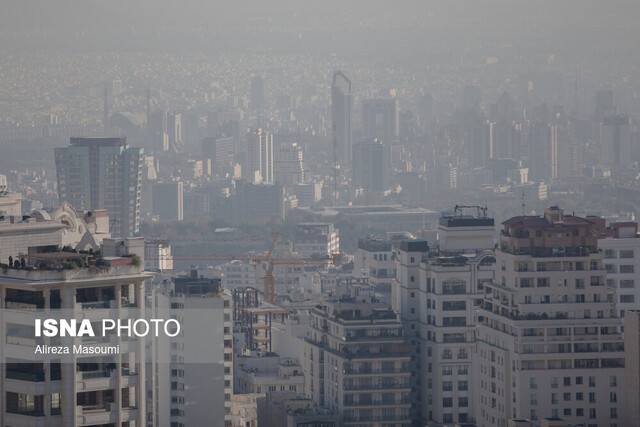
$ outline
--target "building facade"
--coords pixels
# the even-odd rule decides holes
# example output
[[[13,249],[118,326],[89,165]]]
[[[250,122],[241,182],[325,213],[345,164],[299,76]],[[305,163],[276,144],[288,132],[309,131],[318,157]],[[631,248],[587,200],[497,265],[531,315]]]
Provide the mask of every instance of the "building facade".
[[[620,319],[613,299],[615,290],[607,287],[602,253],[598,249],[598,237],[605,229],[604,219],[565,215],[562,209],[555,206],[545,210],[544,217],[518,216],[504,222],[496,255],[494,283],[483,286],[483,300],[479,310],[477,358],[477,379],[475,383],[475,395],[479,398],[476,422],[479,426],[507,426],[509,420],[528,419],[537,427],[545,417],[560,418],[569,423],[593,426],[617,425],[620,413],[618,396],[624,391],[625,363]]]
[[[69,202],[78,210],[91,210],[106,209],[113,222],[112,235],[125,237],[139,232],[140,212],[140,201],[143,153],[142,148],[129,147],[124,136],[115,138],[71,138],[71,146],[55,149],[55,157],[59,200]]]

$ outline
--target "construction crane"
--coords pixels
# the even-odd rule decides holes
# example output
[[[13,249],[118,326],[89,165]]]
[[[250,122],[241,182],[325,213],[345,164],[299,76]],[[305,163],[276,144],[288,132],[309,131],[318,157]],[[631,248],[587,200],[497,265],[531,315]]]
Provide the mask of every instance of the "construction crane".
[[[257,269],[257,265],[266,263],[267,266],[264,277],[262,277],[264,286],[263,291],[265,300],[270,303],[276,303],[275,278],[273,271],[274,265],[328,265],[326,264],[338,265],[341,257],[343,253],[336,253],[325,259],[319,258],[272,258],[272,254],[278,238],[282,233],[278,231],[272,233],[273,239],[266,256],[254,255],[222,255],[214,254],[192,255],[176,255],[172,256],[172,260],[195,260],[218,261],[247,261],[253,263],[254,268]]]

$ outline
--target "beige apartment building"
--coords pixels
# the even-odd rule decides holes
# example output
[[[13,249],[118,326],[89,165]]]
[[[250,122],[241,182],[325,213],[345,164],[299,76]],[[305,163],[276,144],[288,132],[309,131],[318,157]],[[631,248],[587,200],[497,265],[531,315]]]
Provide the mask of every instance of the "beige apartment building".
[[[545,210],[544,216],[518,216],[504,222],[496,255],[494,284],[484,285],[483,301],[479,313],[477,356],[478,366],[475,394],[479,399],[476,422],[480,426],[507,426],[509,420],[528,419],[537,427],[546,418],[559,418],[569,423],[591,427],[611,427],[627,425],[619,422],[621,401],[626,373],[621,328],[622,324],[615,305],[615,289],[607,287],[607,274],[603,261],[603,253],[598,248],[598,236],[605,232],[605,219],[591,217],[585,218],[564,214],[563,210],[555,206]]]

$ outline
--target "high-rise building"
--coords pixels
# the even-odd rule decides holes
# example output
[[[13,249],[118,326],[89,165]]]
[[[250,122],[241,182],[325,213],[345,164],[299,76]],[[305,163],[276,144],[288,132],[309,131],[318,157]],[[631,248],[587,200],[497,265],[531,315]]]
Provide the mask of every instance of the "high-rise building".
[[[604,255],[603,261],[607,274],[607,287],[616,290],[614,297],[619,316],[624,317],[625,310],[640,310],[640,283],[636,277],[640,271],[640,239],[638,235],[638,225],[634,222],[624,222],[622,223],[611,223],[605,234],[598,239],[598,248],[602,250]]]
[[[362,188],[368,191],[383,191],[387,189],[390,183],[391,165],[391,147],[379,140],[364,140],[354,146],[353,153],[353,176],[352,178],[353,186]]]
[[[270,184],[266,184],[262,183],[256,184],[239,179],[236,183],[236,194],[231,198],[232,208],[232,220],[242,222],[256,222],[268,220],[275,216],[284,219],[285,213],[284,187],[280,183]]]
[[[0,350],[2,404],[0,408],[0,424],[7,426],[56,425],[63,426],[128,425],[145,426],[146,406],[145,373],[147,369],[144,340],[133,340],[114,335],[103,337],[100,332],[99,320],[108,318],[121,320],[145,317],[145,301],[144,282],[153,276],[145,273],[132,255],[107,259],[91,254],[79,254],[60,251],[43,253],[35,257],[42,247],[29,247],[30,261],[37,261],[37,269],[12,268],[0,271],[0,295],[2,318],[3,343]],[[69,318],[90,319],[96,336],[71,336],[62,334],[51,338],[38,336],[34,330],[35,319],[46,310],[48,318]],[[59,349],[67,348],[68,353],[47,351],[47,347]],[[73,274],[67,269],[61,269],[59,265],[74,265]],[[89,348],[98,353],[84,354],[82,348]],[[39,353],[36,346],[43,347]]]
[[[339,415],[342,426],[375,425],[382,423],[389,427],[410,426],[415,415],[412,411],[411,377],[409,347],[406,343],[401,324],[396,315],[388,306],[375,300],[372,290],[353,285],[340,292],[332,299],[316,306],[311,311],[311,330],[307,340],[305,356],[306,393],[317,406],[329,409]]]
[[[614,106],[614,98],[612,90],[602,90],[597,92],[596,91],[595,102],[595,108],[594,117],[596,121],[602,121],[606,116],[617,113],[617,109]]]
[[[632,161],[632,139],[630,121],[629,116],[623,115],[614,115],[612,116],[606,116],[603,121],[601,134],[602,150],[603,156],[602,160],[604,164],[611,166],[629,165]]]
[[[390,142],[399,138],[399,108],[397,99],[367,99],[362,101],[363,127],[363,136],[369,138],[379,138],[386,142]]]
[[[338,71],[333,74],[331,97],[331,104],[332,134],[334,141],[336,153],[336,160],[344,164],[349,164],[352,159],[352,105],[351,82],[344,73]]]
[[[171,150],[174,152],[182,152],[183,148],[183,143],[182,136],[183,138],[182,115],[179,113],[167,113],[167,128],[169,148]]]
[[[548,181],[558,178],[558,126],[550,123],[544,123],[540,122],[533,125],[530,130],[529,139],[529,170],[533,181]]]
[[[91,210],[106,209],[110,217],[114,221],[112,234],[116,236],[127,236],[136,234],[139,228],[140,214],[140,200],[142,173],[143,148],[129,147],[125,137],[97,138],[73,137],[69,147],[55,149],[55,156],[59,201],[69,201],[77,210]]]
[[[175,182],[157,183],[152,184],[152,197],[153,215],[157,215],[162,220],[176,220],[181,221],[184,217],[184,199],[183,184],[180,180]]]
[[[483,286],[483,298],[478,313],[475,395],[477,399],[476,422],[479,426],[507,426],[509,420],[528,419],[537,424],[545,418],[561,418],[569,424],[611,425],[618,422],[619,399],[624,389],[626,371],[620,319],[613,301],[614,290],[607,287],[603,256],[598,247],[598,236],[605,230],[605,220],[600,218],[565,215],[562,209],[554,206],[545,210],[544,216],[518,216],[503,222],[499,246],[495,251],[494,282]]]
[[[168,121],[168,114],[166,110],[161,110],[149,114],[147,124],[147,135],[148,141],[146,147],[153,151],[167,151],[169,148]]]
[[[488,217],[478,209],[478,214],[470,215],[458,209],[453,215],[441,217],[437,229],[439,243],[430,247],[425,240],[409,240],[401,242],[397,266],[397,275],[394,300],[407,336],[416,336],[412,341],[412,356],[414,360],[415,384],[420,400],[421,415],[424,425],[448,425],[468,422],[474,418],[475,402],[473,397],[476,309],[481,299],[484,284],[492,280],[494,220]]]
[[[640,425],[640,311],[626,311],[624,318],[624,324],[625,372],[625,385],[624,392],[620,393],[620,400],[622,404],[622,412],[620,421],[620,425],[627,426],[633,426]]]
[[[202,140],[202,154],[205,159],[211,160],[213,169],[212,173],[220,176],[224,176],[233,172],[235,148],[236,142],[233,137],[207,137]]]
[[[392,249],[393,249],[392,242],[376,236],[370,236],[370,237],[358,239],[358,248],[354,260],[354,273],[360,276],[367,277],[369,283],[375,287],[377,292],[389,292],[391,289],[391,285],[396,276],[396,264]]]
[[[289,192],[293,192],[294,186],[296,184],[304,182],[304,174],[303,153],[301,148],[296,142],[282,144],[275,150],[274,163],[274,181],[284,184]]]
[[[261,128],[251,132],[247,135],[246,161],[243,176],[251,182],[274,183],[274,178],[273,174],[274,158],[273,134]]]

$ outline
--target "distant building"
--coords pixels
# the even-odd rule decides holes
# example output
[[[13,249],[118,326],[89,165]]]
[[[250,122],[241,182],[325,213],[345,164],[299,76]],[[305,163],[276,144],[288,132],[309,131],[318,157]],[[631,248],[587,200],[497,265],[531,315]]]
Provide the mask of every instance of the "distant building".
[[[173,270],[173,257],[171,253],[171,247],[168,239],[147,239],[145,242],[145,254],[144,258],[145,262],[145,270],[150,271],[160,271]]]
[[[322,183],[311,182],[313,183],[301,184],[295,184],[293,191],[296,196],[298,200],[298,206],[303,207],[307,207],[314,206],[317,202],[321,200],[322,196]]]
[[[273,135],[268,131],[261,129],[257,129],[247,134],[246,155],[246,159],[245,166],[243,170],[243,176],[250,182],[257,183],[261,182],[266,183],[274,183],[274,177],[273,173],[274,163],[274,158]]]
[[[276,355],[274,356],[237,356],[234,365],[234,391],[236,394],[257,393],[293,392],[299,395],[304,395],[304,383],[305,379],[304,375],[303,368],[297,360],[289,358],[282,358]]]
[[[123,136],[116,138],[71,138],[71,146],[64,148],[55,148],[55,155],[59,201],[69,201],[77,210],[91,210],[106,209],[110,217],[115,221],[112,232],[115,236],[128,236],[138,233],[140,218],[140,201],[143,152],[142,148],[130,148]]]
[[[629,165],[632,161],[632,144],[631,125],[629,116],[623,115],[605,116],[602,126],[601,137],[603,158],[602,159],[603,163],[610,166]]]
[[[232,137],[207,137],[202,140],[202,154],[205,159],[210,159],[212,163],[213,174],[221,176],[225,176],[233,173],[234,160],[236,140]]]
[[[539,122],[532,125],[529,135],[529,172],[532,180],[537,181],[546,181],[558,179],[558,126],[550,123],[543,123]]]
[[[369,278],[369,283],[376,287],[377,292],[383,291],[390,292],[393,279],[396,277],[396,264],[392,249],[393,249],[393,243],[380,237],[371,236],[366,238],[360,238],[358,241],[358,248],[354,260],[354,273],[355,275]]]
[[[274,182],[281,182],[290,192],[295,184],[304,182],[304,174],[303,153],[301,147],[295,142],[293,143],[282,144],[275,150],[274,161]]]
[[[399,108],[397,99],[367,99],[362,101],[363,127],[363,136],[367,138],[379,138],[386,142],[391,142],[399,137]]]
[[[383,191],[387,189],[390,183],[391,165],[391,151],[389,146],[376,139],[372,141],[362,141],[354,146],[353,155],[353,186],[362,188],[368,191]]]
[[[341,426],[338,415],[326,409],[318,408],[311,399],[300,397],[295,393],[291,392],[281,392],[277,393],[267,393],[266,396],[257,399],[258,426],[301,427],[336,427]]]
[[[184,211],[183,206],[184,200],[183,187],[183,183],[179,181],[174,182],[160,183],[154,183],[152,186],[152,197],[153,215],[157,216],[162,220],[176,220],[181,221],[184,217]]]
[[[352,159],[352,112],[353,104],[351,90],[351,82],[344,73],[339,71],[334,73],[332,82],[331,97],[332,138],[335,145],[336,155],[336,160],[344,164],[349,164]]]
[[[296,225],[295,241],[294,242],[296,251],[304,258],[315,256],[318,257],[326,257],[339,252],[340,245],[339,242],[339,231],[333,223],[324,223],[311,222],[307,223],[301,223]]]
[[[236,192],[231,201],[232,205],[232,217],[229,219],[238,222],[254,222],[265,221],[274,216],[285,218],[284,187],[280,184],[255,184],[239,179],[236,183]]]
[[[20,216],[22,211],[21,206],[22,199],[21,195],[17,193],[13,193],[9,192],[8,187],[7,180],[5,175],[0,175],[0,215],[7,216]]]

